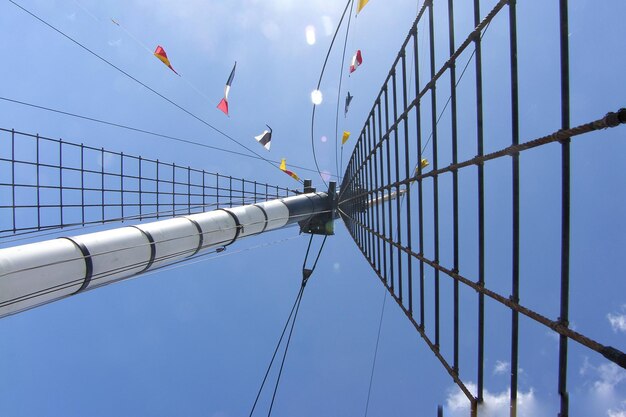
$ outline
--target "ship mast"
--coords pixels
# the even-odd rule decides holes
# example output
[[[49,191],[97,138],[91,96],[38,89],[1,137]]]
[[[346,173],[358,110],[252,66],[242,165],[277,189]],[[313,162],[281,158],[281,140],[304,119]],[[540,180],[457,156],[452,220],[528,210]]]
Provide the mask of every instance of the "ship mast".
[[[335,204],[335,183],[330,183],[328,192],[316,192],[306,180],[304,192],[295,196],[276,199],[265,202],[229,208],[225,208],[163,220],[70,237],[65,237],[12,247],[0,250],[0,317],[6,316],[150,271],[199,254],[211,251],[219,251],[243,238],[279,229],[298,222],[303,233],[328,235],[333,233],[333,216]]]

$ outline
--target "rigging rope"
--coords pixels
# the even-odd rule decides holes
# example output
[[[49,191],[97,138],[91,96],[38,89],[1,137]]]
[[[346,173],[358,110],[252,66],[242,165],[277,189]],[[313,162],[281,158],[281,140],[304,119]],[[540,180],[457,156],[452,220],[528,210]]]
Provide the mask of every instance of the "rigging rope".
[[[321,83],[325,70],[333,45],[338,33],[349,7],[353,0],[348,0],[345,8],[336,29],[328,49],[320,75],[317,85],[316,89],[319,90]],[[317,171],[319,175],[326,187],[329,187],[326,181],[322,176],[316,156],[314,140],[314,126],[316,106],[314,103],[313,105],[311,121],[311,143],[313,156]]]
[[[270,406],[268,412],[267,416],[270,417],[271,415],[280,380],[287,355],[293,331],[299,310],[301,304],[302,296],[302,291],[306,284],[306,280],[303,280],[301,293],[299,299],[298,299],[293,321],[292,321],[290,330],[280,367],[274,389]]]
[[[339,77],[339,83],[337,95],[336,120],[335,118],[335,156],[336,174],[339,179],[340,169],[338,159],[338,154],[337,154],[339,146],[338,141],[338,127],[339,115],[341,92],[345,59],[345,56],[351,20],[354,0],[352,0],[349,17],[347,24],[346,32],[343,49]],[[341,158],[343,154],[343,143],[341,146]]]
[[[310,238],[305,257],[303,264],[303,285],[306,285],[308,278],[313,272],[316,266],[321,254],[328,235],[325,235],[319,250],[317,256],[311,269],[306,269],[306,261],[307,261],[311,245],[314,236],[312,233]]]
[[[523,305],[487,288],[479,282],[474,281],[463,275],[436,262],[401,245],[397,244],[399,251],[403,252],[450,277],[454,281],[461,283],[481,294],[551,329],[555,332],[577,342],[586,347],[599,353],[616,364],[626,368],[626,354],[610,346],[606,346],[586,336]],[[551,135],[518,145],[509,147],[502,151],[474,158],[466,163],[456,164],[455,169],[490,160],[500,156],[510,155],[506,152],[518,152],[548,143],[560,140],[568,140],[575,136],[593,131],[617,126],[621,124],[626,124],[626,108],[622,108],[618,113],[609,113],[605,118],[569,129],[563,129]],[[340,208],[344,222],[350,221],[378,239],[385,239],[382,235],[348,214]],[[437,350],[421,327],[414,321],[417,330],[431,348]],[[392,293],[393,297],[406,314],[409,314],[398,297]],[[426,175],[440,174],[450,169],[449,167]],[[452,373],[452,369],[446,362],[442,361],[447,370]],[[466,395],[472,395],[470,393],[461,388]],[[351,233],[352,237],[356,241],[355,236]],[[436,355],[441,360],[440,355]]]
[[[178,137],[151,131],[100,119],[66,111],[35,104],[0,96],[0,100],[46,111],[64,115],[110,126],[118,128],[132,131],[165,139],[197,146],[228,153],[235,155],[260,160],[264,160],[257,156],[231,150],[210,145],[197,141]],[[298,165],[292,164],[292,167],[311,172],[317,173],[318,171]],[[270,160],[269,161],[276,164],[280,164],[280,161]]]
[[[284,326],[280,337],[278,341],[275,349],[269,364],[258,392],[250,412],[249,416],[252,417],[254,411],[261,393],[266,381],[277,353],[282,342],[283,338],[292,316],[294,311],[300,300],[304,289],[302,284],[292,307],[287,320]]]
[[[122,24],[117,20],[110,18],[110,21],[118,27],[139,46],[150,54],[150,56],[154,55],[153,51],[137,37],[132,33]],[[206,100],[209,101],[211,100],[189,80],[179,72],[174,72],[184,81],[197,93]],[[76,0],[73,0],[75,4],[81,8],[84,12],[93,18],[99,23],[103,24],[104,22]]]
[[[425,178],[437,176],[444,173],[456,171],[463,168],[475,165],[479,165],[485,162],[507,156],[511,156],[530,149],[550,143],[560,141],[574,139],[574,138],[594,131],[617,127],[622,124],[626,124],[626,108],[621,108],[616,111],[607,113],[604,117],[567,129],[561,129],[545,136],[507,147],[491,153],[476,156],[465,161],[451,164],[445,167],[420,174],[415,173],[414,175],[404,180],[397,181],[384,185],[372,190],[361,192],[343,199],[341,199],[343,192],[339,194],[339,205],[344,205],[349,202],[369,194],[383,191],[386,189],[408,184]],[[344,210],[339,208],[340,212],[347,216]],[[358,221],[350,217],[350,219],[358,223]]]
[[[387,295],[387,289],[383,287],[384,293],[383,302],[382,304],[380,316],[377,336],[374,354],[371,370],[370,378],[367,397],[365,411],[364,416],[367,417],[368,412],[369,404],[374,373],[376,362],[378,349],[384,314]]]
[[[304,290],[309,278],[314,271],[323,249],[328,236],[325,235],[313,265],[309,270],[306,266],[314,234],[311,234],[302,269],[303,274],[300,289],[277,344],[273,354],[250,412],[249,417],[252,417],[260,396],[285,334],[286,330],[291,320],[291,325],[276,381],[273,392],[272,397],[267,416],[270,417],[271,415],[283,369],[300,306]]]

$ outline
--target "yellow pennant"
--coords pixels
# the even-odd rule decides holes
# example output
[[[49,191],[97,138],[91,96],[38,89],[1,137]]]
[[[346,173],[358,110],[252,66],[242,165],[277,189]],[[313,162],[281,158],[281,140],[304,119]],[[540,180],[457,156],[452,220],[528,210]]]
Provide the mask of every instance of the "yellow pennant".
[[[369,1],[370,0],[358,0],[357,7],[357,14],[362,10]]]
[[[284,158],[282,158],[281,163],[279,167],[279,169],[285,173],[290,176],[294,179],[298,181],[300,181],[300,179],[297,174],[292,171],[288,170],[286,166],[286,159]]]
[[[350,136],[350,132],[346,131],[343,132],[342,141],[342,145],[346,143],[348,140]]]
[[[429,162],[426,158],[422,159],[420,165],[422,170],[428,166],[429,166]],[[415,175],[418,175],[419,171],[420,170],[416,167],[415,171]]]

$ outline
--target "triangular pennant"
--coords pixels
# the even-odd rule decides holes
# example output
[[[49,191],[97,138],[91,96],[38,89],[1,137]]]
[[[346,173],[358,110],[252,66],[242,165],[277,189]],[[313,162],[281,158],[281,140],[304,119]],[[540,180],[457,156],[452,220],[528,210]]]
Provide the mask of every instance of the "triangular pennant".
[[[282,158],[281,163],[279,169],[284,172],[288,175],[295,179],[295,180],[300,181],[300,179],[297,174],[287,169],[286,164],[286,159],[284,158]]]
[[[350,104],[353,98],[353,95],[352,97],[350,93],[348,90],[347,96],[345,102],[345,107],[344,116],[347,116],[347,113],[349,109]]]
[[[362,63],[362,55],[361,50],[357,50],[355,54],[352,59],[350,67],[350,73],[353,73]]]
[[[217,108],[223,112],[228,116],[229,115],[228,110],[228,103],[226,99],[224,97],[219,103],[217,106]]]
[[[362,10],[369,1],[370,0],[358,0],[357,7],[357,14]]]
[[[265,149],[269,151],[270,149],[271,144],[272,130],[270,126],[266,125],[267,126],[269,130],[265,130],[261,135],[255,136],[255,138]]]
[[[171,64],[163,47],[159,45],[158,45],[154,53],[154,56],[158,58],[161,61],[170,69],[175,73],[179,75],[174,69]],[[118,23],[114,21],[114,23],[118,24],[119,25]]]
[[[350,136],[350,132],[349,131],[345,131],[343,132],[342,141],[342,145],[344,145],[346,143]]]
[[[235,63],[227,81],[225,86],[223,99],[220,101],[217,107],[219,109],[223,112],[228,116],[229,114],[228,101],[228,97],[229,93],[235,73],[236,67],[236,60]]]

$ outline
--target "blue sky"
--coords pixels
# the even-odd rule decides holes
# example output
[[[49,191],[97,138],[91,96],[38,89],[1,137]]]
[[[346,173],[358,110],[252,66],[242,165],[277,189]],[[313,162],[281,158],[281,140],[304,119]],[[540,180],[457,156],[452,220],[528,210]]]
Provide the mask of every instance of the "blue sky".
[[[109,416],[113,415],[230,417],[247,414],[298,287],[307,239],[291,229],[240,242],[221,257],[127,281],[0,320],[0,416]],[[344,2],[272,0],[242,1],[38,1],[20,3],[134,76],[258,152],[266,152],[252,139],[269,124],[274,130],[271,159],[287,158],[288,163],[313,168],[310,144],[310,101],[333,30],[343,10]],[[275,416],[342,416],[363,414],[384,290],[342,225],[338,225],[306,290],[274,411]],[[0,3],[1,96],[195,140],[239,151],[233,144],[50,30],[8,2]],[[626,284],[623,279],[626,228],[623,159],[626,149],[623,127],[574,139],[572,146],[572,327],[606,344],[626,351]],[[437,403],[446,406],[446,416],[468,415],[465,401],[398,307],[388,299],[368,415],[435,415]],[[626,63],[623,53],[625,3],[619,0],[599,2],[572,0],[570,7],[572,87],[572,124],[584,123],[624,106],[626,85],[620,82]],[[522,303],[553,318],[558,317],[560,148],[554,145],[522,155]],[[231,175],[295,187],[291,178],[259,162],[0,102],[1,126]],[[557,2],[518,1],[519,34],[521,138],[526,141],[559,128],[558,11]],[[362,49],[364,64],[349,78],[343,79],[342,106],[346,87],[355,96],[348,118],[340,117],[340,128],[359,132],[419,5],[414,2],[372,0],[351,26],[344,75],[353,50]],[[571,415],[626,416],[626,373],[592,352],[570,342],[569,386]],[[520,416],[557,415],[557,340],[546,329],[522,318]],[[487,286],[508,296],[510,289],[510,162],[502,160],[487,166]],[[509,145],[507,23],[505,10],[490,26],[484,40],[486,152]],[[487,415],[500,415],[508,409],[509,311],[488,301],[486,369]],[[325,100],[318,109],[314,138],[320,167],[335,174],[334,121],[342,40],[340,36],[321,87]],[[475,277],[475,170],[461,176],[461,270]],[[476,294],[462,289],[462,322],[469,330],[462,335],[462,379],[474,385]],[[475,155],[474,112],[458,111],[462,159]],[[109,20],[112,16],[151,49],[162,44],[181,80]],[[238,67],[230,96],[231,118],[215,109],[235,59]],[[457,45],[472,27],[472,11],[457,3]],[[472,102],[473,63],[459,85],[460,109]],[[437,31],[437,68],[447,57],[446,26]],[[442,263],[451,263],[449,225],[442,221]],[[444,114],[438,127],[443,150],[449,134],[450,113]],[[437,101],[446,102],[448,78],[443,78]],[[315,27],[316,43],[307,44],[306,27]],[[445,7],[436,7],[436,19],[445,19]],[[320,178],[300,171],[300,177],[310,177],[321,188]],[[483,1],[483,15],[497,2]],[[451,292],[451,282],[444,281],[442,294]],[[262,248],[255,246],[287,239],[291,240]],[[442,312],[444,321],[452,315],[450,307]],[[450,199],[442,191],[442,208]],[[470,59],[471,47],[459,60]]]

